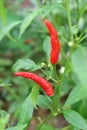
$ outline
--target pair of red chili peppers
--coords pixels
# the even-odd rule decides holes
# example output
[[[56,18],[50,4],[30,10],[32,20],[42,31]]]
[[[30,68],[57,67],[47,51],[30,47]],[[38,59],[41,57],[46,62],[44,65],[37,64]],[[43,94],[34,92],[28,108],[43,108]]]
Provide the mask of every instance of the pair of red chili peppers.
[[[57,35],[57,31],[56,30],[52,24],[49,20],[45,20],[45,24],[47,27],[49,31],[50,35],[51,46],[50,59],[51,64],[55,64],[59,61],[58,60],[60,49],[60,45],[59,40]],[[40,86],[45,92],[48,96],[53,96],[54,95],[54,91],[53,88],[50,83],[43,78],[33,73],[29,72],[16,72],[15,75],[18,76],[22,76],[22,77],[30,79],[34,81],[39,85],[40,85]]]

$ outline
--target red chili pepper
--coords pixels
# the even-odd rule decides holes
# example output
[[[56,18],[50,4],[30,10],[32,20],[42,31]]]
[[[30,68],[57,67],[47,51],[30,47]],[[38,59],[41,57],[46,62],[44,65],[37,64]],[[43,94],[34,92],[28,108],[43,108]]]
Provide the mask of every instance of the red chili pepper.
[[[57,63],[60,51],[60,45],[59,40],[57,35],[57,31],[56,30],[52,24],[49,20],[45,20],[45,23],[48,29],[50,34],[51,46],[52,49],[51,50],[50,57],[50,61],[52,64],[56,64]]]
[[[25,78],[28,78],[34,81],[38,84],[40,85],[40,86],[45,92],[48,96],[53,96],[54,95],[54,91],[50,83],[48,82],[43,78],[33,73],[29,72],[16,72],[15,75],[17,76],[21,76]]]

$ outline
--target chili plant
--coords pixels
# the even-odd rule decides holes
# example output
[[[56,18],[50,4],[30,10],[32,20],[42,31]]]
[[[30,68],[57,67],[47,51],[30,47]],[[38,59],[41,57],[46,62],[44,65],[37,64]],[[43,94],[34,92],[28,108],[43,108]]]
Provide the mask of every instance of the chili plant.
[[[3,43],[4,38],[8,38],[12,43],[18,42],[18,40],[24,38],[24,44],[29,50],[25,48],[26,53],[20,58],[21,55],[17,56],[19,58],[13,66],[11,71],[13,79],[12,81],[19,89],[20,85],[23,90],[28,86],[26,97],[21,98],[17,93],[11,90],[10,93],[17,99],[17,103],[18,107],[17,106],[13,115],[10,125],[7,125],[9,120],[9,114],[2,110],[0,116],[0,130],[27,130],[30,126],[35,113],[40,108],[46,109],[48,113],[47,112],[47,116],[41,117],[36,115],[36,119],[38,122],[34,129],[39,130],[87,130],[87,113],[86,111],[87,105],[86,101],[87,97],[87,88],[86,84],[87,78],[87,59],[86,61],[87,53],[87,31],[86,27],[87,23],[87,19],[86,15],[87,11],[87,1],[77,0],[73,1],[65,0],[55,0],[57,1],[50,0],[46,1],[44,0],[41,2],[40,0],[32,1],[35,7],[34,11],[32,10],[29,15],[27,15],[24,19],[20,18],[20,20],[15,21],[9,24],[11,25],[6,24],[6,17],[4,5],[2,0],[1,1],[0,6],[2,11],[1,14],[2,22],[6,28],[3,27],[1,31],[0,39]],[[51,124],[51,120],[54,118],[58,118],[62,115],[62,116],[66,122],[66,126],[56,126]],[[12,36],[12,28],[14,31],[17,25],[18,25],[18,38]],[[8,84],[1,84],[0,86],[5,86]],[[17,122],[13,127],[15,121]],[[20,44],[19,49],[21,46],[21,41]],[[23,83],[22,85],[22,81],[26,81]]]

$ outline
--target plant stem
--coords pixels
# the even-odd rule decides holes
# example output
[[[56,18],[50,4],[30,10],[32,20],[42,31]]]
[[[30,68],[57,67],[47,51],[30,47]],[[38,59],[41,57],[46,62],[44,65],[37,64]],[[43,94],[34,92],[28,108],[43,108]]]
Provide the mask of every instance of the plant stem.
[[[39,130],[40,130],[43,125],[50,119],[54,116],[53,115],[52,113],[39,125],[40,126],[36,129]]]
[[[38,7],[41,8],[42,6],[40,0],[36,0]]]
[[[48,74],[42,69],[39,69],[45,74],[48,78]]]
[[[60,100],[60,93],[63,82],[68,69],[70,61],[70,59],[74,49],[74,47],[73,45],[70,49],[70,53],[65,65],[65,70],[62,76],[60,81],[60,85],[57,87],[59,88],[58,91],[58,101],[57,108],[59,108]],[[72,31],[72,25],[71,21],[70,12],[69,2],[70,1],[66,0],[66,5],[68,17],[68,21],[69,25],[71,38],[74,43],[74,39]]]
[[[42,69],[40,69],[47,77],[56,83],[59,82],[57,80],[50,76]]]
[[[80,13],[79,2],[80,1],[76,0],[77,6],[78,17],[77,18],[77,24],[79,21],[79,17]]]
[[[60,88],[58,84],[58,80],[59,80],[56,68],[56,65],[53,65],[53,69],[54,73],[55,76],[57,81],[56,85],[58,93],[57,92],[58,97],[56,98],[58,98],[57,107],[55,108],[59,109],[59,105],[60,97]]]
[[[59,89],[58,94],[58,102],[57,107],[59,110],[60,102],[60,97],[61,95],[60,94],[62,85],[66,74],[69,66],[71,56],[73,52],[74,48],[73,46],[70,51],[70,53],[67,61],[65,66],[65,70],[61,78],[59,87],[57,88],[59,88],[58,91]]]
[[[11,41],[15,43],[17,41],[10,35],[12,34],[8,33],[7,36]]]
[[[6,14],[6,10],[5,9],[3,0],[0,0],[0,10],[3,23],[6,24],[7,23]]]
[[[87,35],[83,36],[77,43],[79,43],[77,45],[81,42],[86,38],[87,38]]]
[[[58,83],[58,81],[51,77],[49,78],[56,83]]]
[[[68,22],[70,30],[71,38],[74,43],[74,39],[72,29],[72,25],[71,20],[70,11],[69,0],[66,0],[66,6],[68,17]]]
[[[53,65],[53,68],[54,74],[56,78],[57,81],[59,79],[57,74],[56,65]]]

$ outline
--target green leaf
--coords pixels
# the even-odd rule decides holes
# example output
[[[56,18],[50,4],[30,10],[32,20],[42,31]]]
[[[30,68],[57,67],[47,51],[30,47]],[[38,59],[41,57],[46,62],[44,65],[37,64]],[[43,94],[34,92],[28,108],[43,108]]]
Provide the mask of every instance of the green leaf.
[[[82,99],[86,97],[87,95],[87,88],[86,84],[87,78],[87,58],[86,60],[87,56],[87,47],[83,47],[79,46],[77,50],[72,54],[71,61],[72,65],[72,69],[76,77],[76,79],[78,79],[79,84],[72,90],[66,102],[65,103],[64,108]]]
[[[48,35],[44,41],[43,46],[43,47],[44,52],[46,53],[48,58],[50,57],[51,46],[50,45],[50,37]]]
[[[4,130],[5,127],[9,120],[9,114],[3,110],[0,110],[0,130]]]
[[[71,124],[75,126],[80,129],[85,130],[87,130],[87,125],[85,120],[83,120],[85,119],[81,117],[76,111],[70,110],[63,110],[63,113],[66,120]]]
[[[80,105],[79,111],[82,116],[87,119],[87,96],[82,102],[81,107]]]
[[[71,130],[80,130],[80,129],[74,126],[73,127],[72,125]]]
[[[87,95],[87,86],[84,86],[80,84],[81,85],[76,86],[71,92],[68,97],[65,103],[63,108],[65,108],[70,105],[73,104],[78,101],[86,97]]]
[[[41,95],[39,95],[37,101],[37,105],[38,105],[43,108],[50,108],[52,103],[51,99],[49,97]]]
[[[24,128],[28,125],[24,124],[26,125],[22,125],[11,127],[4,130],[24,130]]]
[[[27,124],[28,126],[30,122],[32,117],[34,108],[32,103],[30,99],[30,96],[28,96],[22,105],[20,109],[20,111],[18,119],[18,125],[23,124]]]
[[[12,70],[14,71],[18,71],[22,69],[27,70],[32,69],[30,70],[35,69],[37,68],[37,67],[34,61],[30,59],[20,59],[13,65]]]
[[[29,28],[29,26],[35,17],[39,14],[40,10],[39,10],[32,12],[32,13],[25,17],[21,24],[20,28],[20,32],[19,37],[20,38],[27,28],[28,26]]]
[[[32,89],[30,96],[33,104],[34,106],[35,108],[36,106],[36,104],[39,93],[39,86],[37,85],[35,85]]]
[[[86,10],[87,8],[87,1],[81,6],[79,14],[79,19],[81,17]]]
[[[14,27],[20,23],[20,21],[16,21],[12,23],[11,24],[4,27],[0,30],[0,41],[11,31]]]
[[[79,46],[77,50],[72,54],[71,60],[73,72],[75,73],[77,78],[78,78],[79,82],[81,82],[84,86],[86,84],[87,80],[87,47],[85,46],[86,47]]]
[[[44,7],[43,8],[33,12],[27,16],[26,16],[22,22],[20,27],[20,31],[19,38],[21,37],[27,28],[28,26],[29,28],[29,26],[32,22],[35,17],[40,13],[43,14],[43,17],[47,16],[52,10],[56,8],[60,10],[62,7],[62,11],[64,9],[62,5],[63,4],[51,4],[53,5],[48,5]]]
[[[54,10],[52,9],[57,9],[58,13],[60,12],[58,11],[63,11],[64,9],[61,3],[60,1],[60,3],[56,4],[58,3],[54,4],[51,5],[51,4],[45,6],[42,11],[43,17],[45,17],[52,11]]]
[[[45,124],[39,129],[42,130],[54,130],[54,128],[52,126]]]

